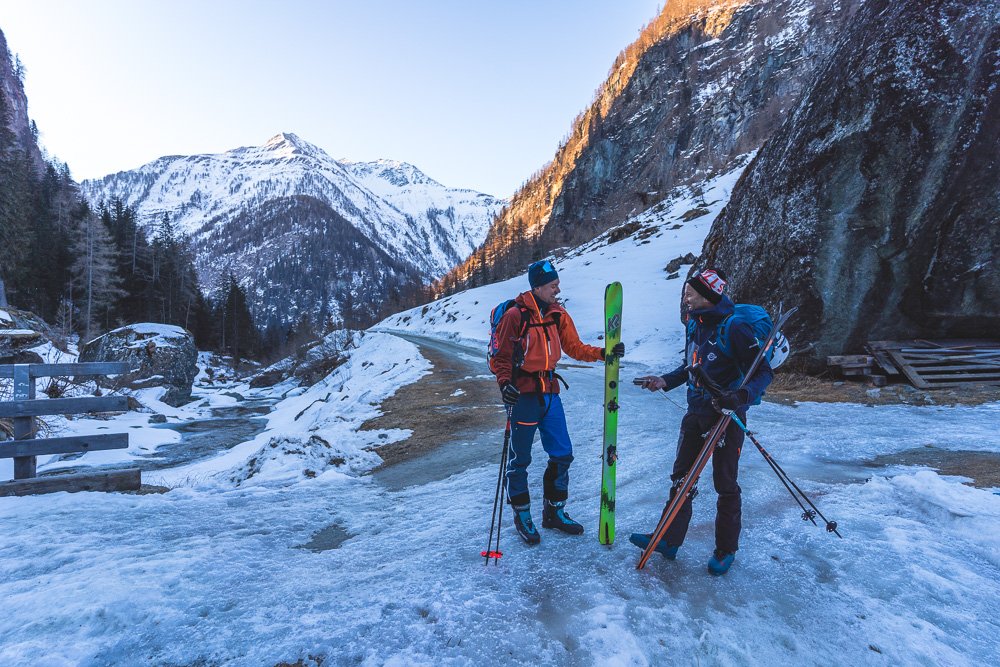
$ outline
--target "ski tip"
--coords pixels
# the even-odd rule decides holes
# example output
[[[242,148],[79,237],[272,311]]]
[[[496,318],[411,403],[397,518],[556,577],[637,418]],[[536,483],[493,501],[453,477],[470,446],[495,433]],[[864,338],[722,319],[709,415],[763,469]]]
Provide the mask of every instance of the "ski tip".
[[[491,558],[498,559],[502,557],[502,552],[498,551],[487,551],[483,550],[480,555],[485,558],[489,559]]]

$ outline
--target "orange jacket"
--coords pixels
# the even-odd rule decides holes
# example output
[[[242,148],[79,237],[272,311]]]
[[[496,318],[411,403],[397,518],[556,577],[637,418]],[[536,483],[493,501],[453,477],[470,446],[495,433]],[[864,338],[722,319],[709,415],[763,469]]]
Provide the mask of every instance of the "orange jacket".
[[[595,362],[603,359],[603,349],[581,342],[575,326],[567,311],[559,304],[551,304],[543,318],[539,305],[532,293],[528,290],[514,299],[519,306],[510,308],[504,315],[497,327],[499,349],[494,358],[497,381],[500,386],[512,380],[521,392],[559,393],[559,382],[550,376],[564,351],[571,357],[580,361]],[[522,325],[521,308],[525,308],[529,314],[525,336],[521,340],[523,347],[524,359],[518,372],[514,373],[512,356]]]

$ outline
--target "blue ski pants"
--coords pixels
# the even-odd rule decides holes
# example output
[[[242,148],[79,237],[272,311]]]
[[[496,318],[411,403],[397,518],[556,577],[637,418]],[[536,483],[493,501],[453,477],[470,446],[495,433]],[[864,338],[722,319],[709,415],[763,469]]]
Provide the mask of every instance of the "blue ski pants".
[[[516,506],[527,505],[530,501],[527,479],[527,469],[531,461],[531,450],[536,431],[540,431],[542,447],[549,457],[548,464],[543,477],[544,487],[544,498],[554,502],[567,500],[568,494],[569,468],[573,459],[572,446],[560,397],[556,394],[522,393],[511,413],[511,443],[507,469],[507,491],[510,504]]]

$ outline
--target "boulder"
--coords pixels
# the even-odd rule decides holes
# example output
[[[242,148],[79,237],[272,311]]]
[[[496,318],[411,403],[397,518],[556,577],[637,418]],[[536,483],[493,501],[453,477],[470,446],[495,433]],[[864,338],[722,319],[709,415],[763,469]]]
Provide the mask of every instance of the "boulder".
[[[100,380],[100,385],[108,387],[138,389],[162,386],[168,391],[160,400],[169,405],[176,407],[190,401],[194,379],[197,374],[197,352],[192,334],[178,326],[150,323],[139,323],[118,328],[85,344],[80,353],[79,362],[112,361],[129,363],[136,371],[116,378]]]
[[[30,349],[49,342],[53,342],[58,338],[47,324],[33,313],[8,307],[0,308],[0,363],[6,364],[19,363],[42,363],[44,359]]]

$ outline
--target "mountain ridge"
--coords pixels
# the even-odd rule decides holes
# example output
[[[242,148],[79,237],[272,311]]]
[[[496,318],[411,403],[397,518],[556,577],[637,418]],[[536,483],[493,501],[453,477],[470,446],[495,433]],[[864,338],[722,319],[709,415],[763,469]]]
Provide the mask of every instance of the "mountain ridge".
[[[343,303],[368,303],[367,315],[373,315],[387,296],[434,279],[462,261],[481,242],[502,201],[490,195],[471,190],[446,187],[411,164],[393,160],[365,162],[333,159],[326,151],[291,132],[277,133],[260,146],[242,146],[220,153],[161,157],[137,168],[82,182],[81,191],[94,207],[117,198],[136,210],[139,224],[154,231],[165,219],[192,243],[201,280],[211,295],[230,272],[237,276],[258,313],[285,321],[299,316],[303,312],[339,314]],[[305,273],[327,285],[314,291],[327,294],[325,302],[309,304],[304,296],[283,292],[281,298],[292,303],[278,303],[263,295],[272,292],[262,281],[283,260],[272,248],[279,235],[294,235],[294,248],[287,253],[298,261],[288,267],[282,278],[297,284],[301,281],[290,273],[299,265]],[[309,249],[331,248],[320,236],[329,228],[343,230],[342,224],[354,226],[372,252],[356,248],[358,267],[351,267],[351,247],[359,241],[353,234],[344,235],[338,251],[345,255],[335,260],[308,256]],[[367,284],[359,285],[349,277],[356,268]],[[314,272],[317,265],[327,266],[334,273]],[[304,215],[304,222],[296,228],[294,217]],[[226,235],[243,241],[227,243]],[[288,217],[291,224],[273,224]]]

